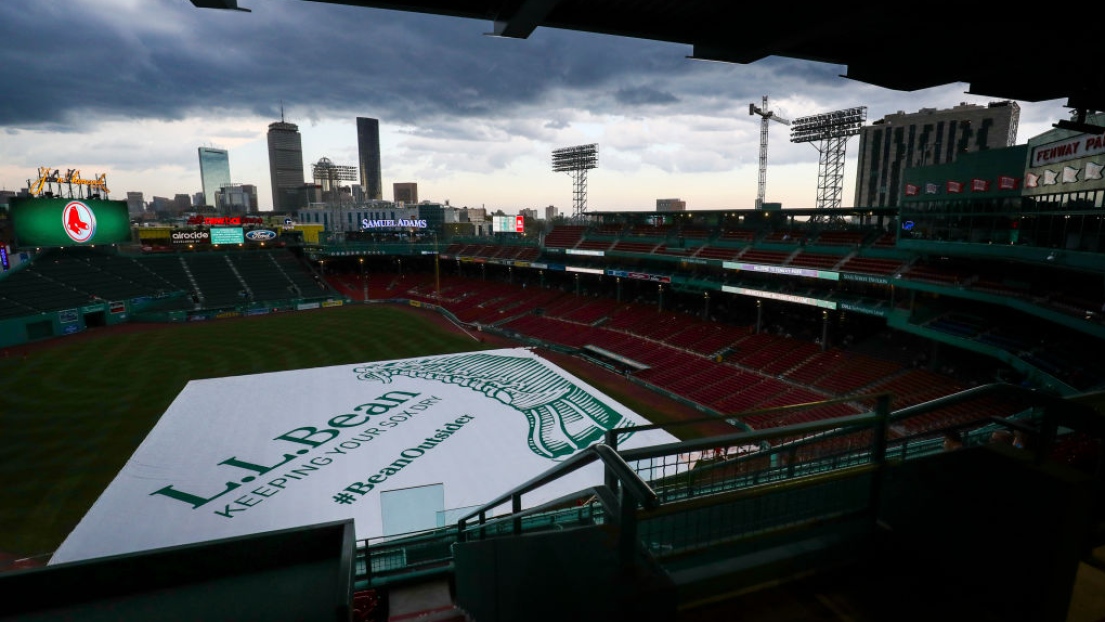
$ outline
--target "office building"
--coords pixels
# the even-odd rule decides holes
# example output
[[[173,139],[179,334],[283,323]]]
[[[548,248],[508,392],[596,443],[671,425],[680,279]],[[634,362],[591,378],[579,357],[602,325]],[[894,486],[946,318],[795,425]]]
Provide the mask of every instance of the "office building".
[[[671,198],[667,199],[656,199],[656,212],[686,211],[686,202],[677,198]]]
[[[378,119],[357,117],[357,127],[359,162],[361,186],[365,194],[367,200],[382,200],[382,184],[379,127]]]
[[[136,217],[142,215],[145,210],[144,196],[142,192],[127,191],[126,198],[128,209],[128,215],[131,217]]]
[[[187,194],[179,193],[174,195],[173,202],[173,208],[178,214],[190,211],[193,206],[192,197]]]
[[[299,201],[305,181],[301,135],[296,124],[285,122],[282,117],[281,122],[274,122],[269,125],[267,136],[273,209],[275,211],[289,211],[300,207]]]
[[[1019,105],[1012,101],[999,101],[984,105],[964,103],[949,109],[926,108],[914,113],[897,112],[861,129],[854,206],[863,208],[898,207],[904,188],[903,172],[909,168],[953,163],[959,154],[1009,147],[1015,144],[1019,115]]]
[[[220,190],[218,207],[220,212],[230,214],[257,213],[256,186],[247,184],[226,184]]]
[[[558,215],[558,211],[557,207],[553,205],[545,206],[545,220],[550,221],[550,222],[556,219]]]
[[[414,204],[419,203],[417,183],[407,182],[393,183],[393,199],[395,203]]]
[[[200,147],[198,153],[202,186],[204,197],[204,205],[211,206],[218,206],[217,193],[221,187],[231,183],[228,152],[223,149]]]

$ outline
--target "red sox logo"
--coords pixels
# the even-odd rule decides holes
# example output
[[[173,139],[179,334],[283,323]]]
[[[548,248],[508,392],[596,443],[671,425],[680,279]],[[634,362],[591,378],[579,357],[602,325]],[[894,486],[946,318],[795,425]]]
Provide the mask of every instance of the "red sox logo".
[[[96,219],[94,213],[85,203],[78,201],[70,201],[63,210],[62,221],[65,232],[75,243],[83,243],[88,241],[94,236],[96,228]]]

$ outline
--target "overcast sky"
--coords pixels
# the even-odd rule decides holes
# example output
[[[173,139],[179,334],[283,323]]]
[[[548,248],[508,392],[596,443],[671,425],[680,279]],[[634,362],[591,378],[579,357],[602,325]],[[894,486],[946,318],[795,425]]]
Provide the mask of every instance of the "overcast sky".
[[[597,142],[600,164],[588,174],[588,210],[654,210],[657,198],[682,198],[690,209],[753,208],[757,193],[761,118],[747,111],[767,95],[769,109],[788,119],[866,105],[869,123],[892,113],[996,100],[966,94],[965,83],[908,93],[874,87],[840,77],[846,67],[777,58],[746,65],[691,61],[689,46],[542,28],[525,40],[489,37],[490,22],[293,0],[239,0],[251,13],[196,9],[188,0],[1,0],[0,11],[0,189],[19,190],[40,168],[79,169],[86,179],[105,173],[112,199],[140,190],[146,198],[201,191],[197,147],[228,149],[232,182],[258,185],[261,209],[272,207],[265,131],[282,114],[301,129],[307,179],[311,164],[325,156],[337,164],[357,166],[356,116],[376,118],[380,122],[384,198],[390,201],[394,182],[417,182],[420,199],[513,212],[555,204],[564,214],[572,212],[572,177],[551,171],[552,149]],[[765,199],[791,208],[815,206],[819,153],[814,143],[790,143],[789,127],[770,122]],[[1069,111],[1060,100],[1022,105],[1018,143],[1046,131]],[[843,204],[852,206],[858,137],[848,141]]]

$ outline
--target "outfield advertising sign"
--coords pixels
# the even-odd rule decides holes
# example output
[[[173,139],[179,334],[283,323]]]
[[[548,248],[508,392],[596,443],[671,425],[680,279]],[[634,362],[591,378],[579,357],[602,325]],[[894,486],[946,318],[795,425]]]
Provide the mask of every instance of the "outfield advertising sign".
[[[130,223],[126,201],[28,198],[16,198],[11,200],[10,212],[13,232],[21,247],[44,246],[53,247],[124,243],[130,239]]]
[[[644,418],[525,347],[191,381],[50,560],[54,564],[353,518],[358,540],[401,533],[404,519],[415,529],[454,520],[459,511],[486,503],[542,473],[591,444],[602,441],[607,430],[649,423]],[[525,497],[527,508],[603,482],[602,467],[597,462]],[[435,490],[436,506],[403,505],[401,514],[390,513],[381,495],[421,489]],[[677,441],[668,432],[653,430],[620,435],[619,446],[636,447]]]

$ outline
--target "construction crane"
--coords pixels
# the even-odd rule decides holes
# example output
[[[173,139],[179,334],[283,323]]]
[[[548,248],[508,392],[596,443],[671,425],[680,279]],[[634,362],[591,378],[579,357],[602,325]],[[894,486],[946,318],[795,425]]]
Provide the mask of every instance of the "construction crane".
[[[39,175],[37,180],[28,182],[29,193],[33,196],[39,196],[45,191],[54,196],[65,198],[92,198],[93,191],[99,191],[100,198],[106,198],[109,192],[106,183],[106,174],[100,174],[94,179],[83,179],[79,170],[69,168],[64,175],[60,173],[60,169],[51,169],[47,167],[39,167]],[[78,188],[75,196],[74,192],[74,186]]]
[[[766,169],[769,119],[790,126],[790,121],[779,116],[774,111],[768,111],[768,97],[764,96],[762,100],[762,107],[757,107],[753,104],[749,104],[749,115],[761,115],[761,118],[758,183],[756,203],[756,209],[762,209],[765,197],[766,185]]]

